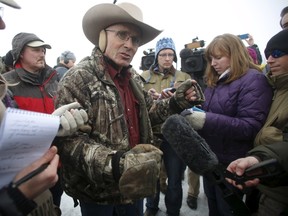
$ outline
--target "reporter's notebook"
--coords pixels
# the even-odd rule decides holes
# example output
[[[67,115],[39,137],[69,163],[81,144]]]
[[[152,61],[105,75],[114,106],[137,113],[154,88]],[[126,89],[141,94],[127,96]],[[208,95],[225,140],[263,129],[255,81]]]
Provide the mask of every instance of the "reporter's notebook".
[[[49,148],[58,131],[60,120],[58,116],[35,112],[12,108],[8,108],[5,112],[0,129],[0,188],[9,183],[19,171],[43,155]]]

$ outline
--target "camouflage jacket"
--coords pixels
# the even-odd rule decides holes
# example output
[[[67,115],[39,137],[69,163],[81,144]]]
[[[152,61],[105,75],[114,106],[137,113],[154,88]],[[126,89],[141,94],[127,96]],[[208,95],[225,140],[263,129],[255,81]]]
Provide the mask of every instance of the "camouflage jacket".
[[[110,181],[106,181],[104,170],[107,157],[119,150],[129,151],[129,147],[128,130],[124,114],[123,106],[120,100],[120,95],[116,87],[111,79],[107,70],[106,63],[101,52],[95,48],[91,56],[84,59],[66,73],[59,84],[56,102],[56,108],[73,101],[77,100],[87,112],[89,119],[89,130],[84,129],[69,137],[57,137],[54,142],[58,146],[62,167],[63,188],[67,194],[77,199],[100,204],[123,204],[132,202],[132,200],[127,200],[119,193],[118,182]],[[161,123],[171,114],[169,110],[169,100],[161,100],[161,102],[156,103],[143,88],[143,84],[139,75],[132,69],[130,69],[132,75],[129,82],[138,101],[139,107],[140,143],[153,143],[152,125]]]
[[[51,193],[50,190],[47,190],[45,191],[33,200],[37,205],[37,207],[31,212],[26,216],[59,216],[62,214],[60,208],[57,206],[53,204],[53,198]]]

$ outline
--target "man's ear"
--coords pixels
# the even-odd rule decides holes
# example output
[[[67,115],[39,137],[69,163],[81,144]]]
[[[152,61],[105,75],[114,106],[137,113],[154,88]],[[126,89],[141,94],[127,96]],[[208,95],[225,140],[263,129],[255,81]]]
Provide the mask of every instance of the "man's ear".
[[[24,48],[20,53],[19,58],[23,58],[23,54],[25,47]]]

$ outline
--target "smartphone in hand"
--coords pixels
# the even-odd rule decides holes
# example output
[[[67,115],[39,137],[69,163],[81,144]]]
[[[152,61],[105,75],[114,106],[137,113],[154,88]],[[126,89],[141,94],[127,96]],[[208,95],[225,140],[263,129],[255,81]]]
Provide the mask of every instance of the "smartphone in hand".
[[[246,34],[242,34],[237,36],[242,40],[246,40],[245,39],[249,38],[249,34],[248,33]]]
[[[163,90],[166,92],[171,91],[169,92],[174,93],[176,90],[176,88],[167,88]]]

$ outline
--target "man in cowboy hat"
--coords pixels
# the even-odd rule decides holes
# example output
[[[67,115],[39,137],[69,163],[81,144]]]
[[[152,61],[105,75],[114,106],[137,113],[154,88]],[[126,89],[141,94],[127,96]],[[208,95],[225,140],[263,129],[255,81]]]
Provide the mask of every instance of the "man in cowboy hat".
[[[73,197],[75,201],[79,200],[83,216],[97,215],[102,216],[122,215],[129,216],[143,216],[143,198],[155,194],[157,181],[159,174],[162,152],[152,145],[153,139],[151,124],[157,124],[164,121],[170,115],[181,111],[192,104],[199,103],[203,100],[202,92],[197,91],[196,81],[189,80],[179,87],[174,96],[169,99],[164,99],[157,103],[143,88],[142,80],[130,64],[138,48],[156,37],[161,31],[143,23],[142,12],[138,7],[130,3],[112,4],[97,4],[87,11],[83,18],[83,28],[85,36],[95,45],[91,56],[85,58],[67,72],[59,84],[56,100],[56,107],[76,100],[87,110],[89,126],[81,131],[73,137],[57,138],[55,142],[59,148],[62,165],[62,172],[63,186],[66,193]]]

